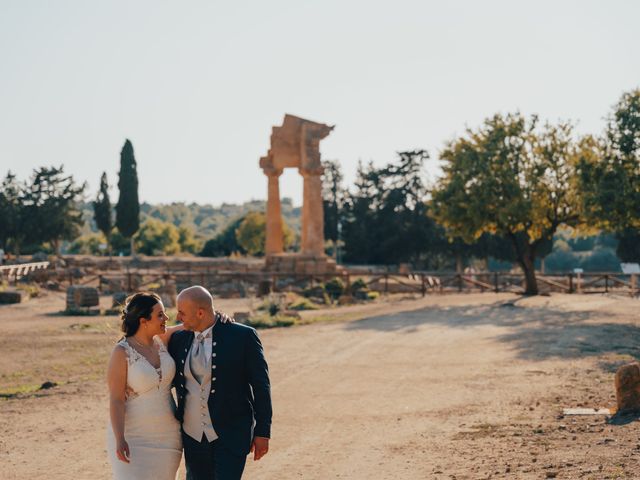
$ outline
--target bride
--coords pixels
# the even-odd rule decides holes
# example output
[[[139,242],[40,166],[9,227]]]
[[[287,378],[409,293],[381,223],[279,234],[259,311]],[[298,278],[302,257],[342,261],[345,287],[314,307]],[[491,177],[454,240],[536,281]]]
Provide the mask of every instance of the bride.
[[[127,298],[122,314],[122,329],[125,335],[115,346],[110,359],[108,369],[108,383],[110,395],[110,427],[107,433],[107,445],[114,480],[152,479],[157,480],[174,480],[181,460],[182,452],[180,425],[174,416],[175,404],[170,390],[175,372],[175,364],[166,347],[172,334],[183,327],[166,327],[168,318],[160,297],[154,293],[141,292]],[[233,321],[222,314],[219,319],[223,322]]]

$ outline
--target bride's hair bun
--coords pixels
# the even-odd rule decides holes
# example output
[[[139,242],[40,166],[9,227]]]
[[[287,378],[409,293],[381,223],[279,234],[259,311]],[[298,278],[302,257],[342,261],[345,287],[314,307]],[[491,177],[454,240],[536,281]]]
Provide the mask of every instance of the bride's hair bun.
[[[125,301],[121,316],[122,322],[121,328],[126,337],[134,335],[140,327],[140,318],[150,319],[154,306],[161,301],[160,297],[156,294],[152,292],[140,292],[129,296]]]

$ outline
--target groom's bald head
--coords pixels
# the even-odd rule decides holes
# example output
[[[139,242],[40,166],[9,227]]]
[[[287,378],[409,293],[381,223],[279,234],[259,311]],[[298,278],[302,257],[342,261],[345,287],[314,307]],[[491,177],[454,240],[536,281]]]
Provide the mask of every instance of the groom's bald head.
[[[203,331],[215,322],[213,299],[208,290],[201,286],[192,286],[181,291],[177,298],[178,320],[184,324],[185,329],[190,330]]]
[[[182,290],[178,296],[178,302],[181,299],[192,303],[199,308],[208,309],[213,310],[213,299],[211,294],[204,287],[200,286],[193,286]]]

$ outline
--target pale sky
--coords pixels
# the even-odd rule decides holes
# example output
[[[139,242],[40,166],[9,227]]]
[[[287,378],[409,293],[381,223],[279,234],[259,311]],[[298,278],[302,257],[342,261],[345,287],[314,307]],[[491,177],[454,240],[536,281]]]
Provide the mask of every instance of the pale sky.
[[[285,112],[337,127],[320,145],[323,158],[340,160],[349,183],[354,179],[358,159],[381,165],[394,160],[396,151],[425,147],[435,159],[446,141],[494,113],[518,110],[550,120],[569,119],[576,121],[581,132],[601,133],[606,115],[623,92],[640,86],[640,2],[633,0],[518,1],[514,0],[417,1],[285,0],[258,1],[68,0],[0,0],[0,176],[11,170],[25,179],[35,167],[62,164],[77,180],[89,183],[88,198],[94,197],[102,170],[108,173],[115,202],[120,150],[126,137],[133,142],[139,170],[141,200],[153,203],[180,201],[219,204],[266,198],[266,180],[257,164],[268,148],[271,126],[281,124]],[[302,182],[294,169],[281,177],[281,194],[301,202]],[[428,174],[437,175],[435,161]]]

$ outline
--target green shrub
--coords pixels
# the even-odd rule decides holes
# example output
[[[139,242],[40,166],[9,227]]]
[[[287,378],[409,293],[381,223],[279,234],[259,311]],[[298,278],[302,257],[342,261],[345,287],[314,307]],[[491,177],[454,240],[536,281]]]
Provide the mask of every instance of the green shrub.
[[[351,284],[351,291],[353,292],[361,290],[368,290],[368,287],[366,283],[362,278],[358,278],[352,283]]]
[[[328,281],[324,284],[324,288],[328,295],[334,300],[338,299],[343,293],[345,288],[343,281],[336,277]]]
[[[39,297],[40,293],[40,289],[38,285],[36,284],[29,283],[26,283],[22,284],[18,284],[15,289],[22,291],[31,298]]]
[[[271,317],[276,316],[280,310],[280,306],[276,303],[273,302],[269,304],[268,308],[268,312]]]
[[[300,311],[309,310],[315,310],[319,308],[319,306],[313,302],[308,299],[305,298],[291,304],[289,307],[290,310]]]
[[[257,314],[249,317],[245,324],[254,328],[265,328],[288,327],[296,324],[297,320],[295,317],[283,315],[274,315],[274,316],[262,314]]]

